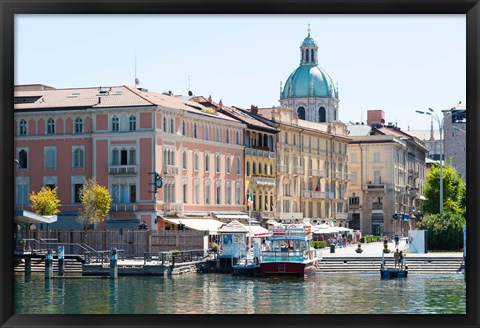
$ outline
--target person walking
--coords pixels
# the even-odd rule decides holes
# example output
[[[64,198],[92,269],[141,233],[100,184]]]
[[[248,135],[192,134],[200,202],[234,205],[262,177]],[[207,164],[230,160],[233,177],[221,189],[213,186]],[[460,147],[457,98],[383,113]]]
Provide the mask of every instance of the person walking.
[[[395,247],[398,248],[399,244],[399,236],[396,234],[395,233],[394,239],[395,243]]]

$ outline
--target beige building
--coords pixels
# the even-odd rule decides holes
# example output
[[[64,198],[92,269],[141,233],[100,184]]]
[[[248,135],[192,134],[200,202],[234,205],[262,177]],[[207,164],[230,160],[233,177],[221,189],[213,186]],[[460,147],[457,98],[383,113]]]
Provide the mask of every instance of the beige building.
[[[461,175],[464,181],[466,181],[466,109],[465,104],[460,103],[451,107],[448,111],[444,111],[444,154],[445,161],[453,166]]]
[[[279,131],[276,142],[277,164],[277,209],[276,218],[286,223],[295,222],[304,218],[310,218],[312,223],[331,222],[338,226],[346,226],[348,217],[347,208],[347,188],[348,184],[347,149],[348,141],[346,125],[340,122],[318,123],[299,119],[294,111],[285,107],[275,107],[266,109],[259,109],[259,113],[273,121]]]
[[[369,121],[370,125],[348,125],[349,135],[353,140],[348,146],[349,166],[351,181],[349,188],[349,228],[360,229],[364,234],[383,235],[390,235],[397,234],[406,236],[409,230],[414,228],[417,221],[423,216],[419,211],[419,201],[425,198],[422,194],[425,181],[425,160],[428,150],[420,140],[392,125],[385,126],[376,119]]]

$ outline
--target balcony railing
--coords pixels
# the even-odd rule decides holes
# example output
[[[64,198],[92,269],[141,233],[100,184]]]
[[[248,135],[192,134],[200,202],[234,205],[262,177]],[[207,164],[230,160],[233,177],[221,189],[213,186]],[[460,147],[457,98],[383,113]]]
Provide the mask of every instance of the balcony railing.
[[[303,175],[304,173],[304,168],[299,166],[295,166],[297,167],[294,167],[294,174]]]
[[[269,158],[275,158],[275,154],[274,152],[262,149],[246,148],[245,151],[246,155],[259,156]]]
[[[323,177],[324,175],[324,170],[318,169],[309,169],[309,176],[314,177]]]
[[[109,174],[112,175],[123,175],[136,174],[137,172],[137,166],[135,165],[110,165],[109,168]]]
[[[334,193],[332,192],[325,192],[315,191],[303,190],[302,192],[302,196],[303,198],[318,199],[333,199],[334,197]]]
[[[183,212],[184,210],[184,204],[182,203],[165,203],[164,206],[164,211],[168,213],[175,212]]]
[[[349,204],[349,209],[352,210],[360,209],[360,205],[358,204]]]
[[[369,189],[385,189],[386,185],[387,184],[381,183],[373,183],[369,182],[368,184],[367,182],[366,188]]]
[[[167,175],[178,175],[178,167],[170,165],[163,165],[162,172],[162,174]]]
[[[282,173],[287,173],[287,165],[278,165],[278,171]]]
[[[383,209],[383,204],[381,203],[376,203],[372,204],[372,209]]]
[[[111,212],[132,212],[136,211],[136,204],[121,204],[113,203],[115,204],[111,204],[110,209]]]
[[[262,186],[274,186],[276,185],[275,180],[275,178],[269,177],[254,176],[252,179],[252,182],[257,185]]]

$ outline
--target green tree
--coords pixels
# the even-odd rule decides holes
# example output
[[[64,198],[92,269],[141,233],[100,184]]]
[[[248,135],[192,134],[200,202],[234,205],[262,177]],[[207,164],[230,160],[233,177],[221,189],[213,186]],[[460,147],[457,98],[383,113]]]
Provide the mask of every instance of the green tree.
[[[57,197],[57,187],[51,189],[48,187],[42,187],[40,191],[36,193],[33,190],[29,197],[32,209],[34,213],[41,215],[55,215],[61,211],[57,209],[60,205],[60,201]]]
[[[80,199],[83,206],[77,220],[82,226],[83,224],[85,231],[91,225],[96,222],[100,222],[105,219],[109,212],[112,199],[110,194],[107,188],[96,183],[95,179],[89,179],[84,185],[80,191]]]
[[[443,206],[444,212],[452,214],[458,214],[465,215],[466,197],[466,186],[460,175],[453,166],[447,164],[443,166]],[[421,203],[421,208],[424,213],[431,214],[439,214],[439,206],[440,174],[439,165],[437,164],[431,167],[427,173],[425,186],[424,189],[424,194],[427,199]]]
[[[460,214],[445,213],[441,218],[439,214],[427,215],[417,225],[417,230],[427,230],[427,246],[429,250],[438,250],[459,251],[463,246],[463,226],[466,221],[464,216]]]

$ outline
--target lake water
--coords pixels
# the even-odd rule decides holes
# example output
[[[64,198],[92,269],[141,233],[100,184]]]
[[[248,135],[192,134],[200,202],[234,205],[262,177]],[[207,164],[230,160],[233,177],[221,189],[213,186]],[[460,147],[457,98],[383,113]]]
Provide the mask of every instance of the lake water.
[[[411,275],[406,279],[381,280],[378,274],[320,274],[304,278],[270,278],[266,279],[238,277],[234,277],[228,274],[187,274],[171,277],[120,277],[116,280],[87,278],[77,279],[59,279],[45,280],[43,275],[16,275],[14,289],[15,314],[216,314],[275,314],[279,313],[314,314],[466,314],[466,284],[462,274],[428,275]]]

